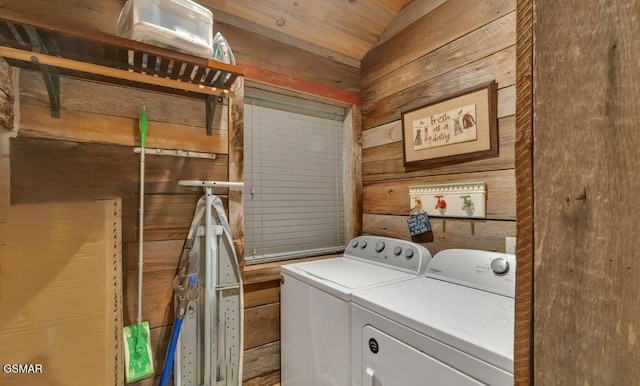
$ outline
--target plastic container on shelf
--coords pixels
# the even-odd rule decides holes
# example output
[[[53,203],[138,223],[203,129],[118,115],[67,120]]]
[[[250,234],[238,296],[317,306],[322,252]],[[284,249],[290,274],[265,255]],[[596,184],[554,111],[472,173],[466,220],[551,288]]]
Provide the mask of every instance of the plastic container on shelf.
[[[190,0],[128,0],[120,14],[117,26],[117,34],[123,37],[142,42],[180,51],[202,57],[210,58],[213,53],[212,45],[213,41],[213,15],[210,10]]]

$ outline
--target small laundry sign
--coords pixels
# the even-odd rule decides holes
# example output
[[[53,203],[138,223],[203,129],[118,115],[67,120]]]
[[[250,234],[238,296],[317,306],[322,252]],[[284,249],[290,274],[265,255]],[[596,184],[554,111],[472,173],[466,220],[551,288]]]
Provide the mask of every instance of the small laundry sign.
[[[431,231],[431,227],[429,219],[427,213],[423,212],[418,214],[410,216],[407,221],[409,229],[410,236],[416,236],[426,232]]]

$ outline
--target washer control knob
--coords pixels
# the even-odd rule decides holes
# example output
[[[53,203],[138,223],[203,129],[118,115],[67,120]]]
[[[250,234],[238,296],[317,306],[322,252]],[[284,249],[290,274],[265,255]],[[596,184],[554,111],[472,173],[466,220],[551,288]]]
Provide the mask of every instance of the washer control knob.
[[[405,256],[407,259],[411,259],[414,255],[414,253],[413,249],[407,249],[405,252]]]
[[[399,256],[402,252],[402,247],[398,246],[396,246],[393,251],[395,256]]]
[[[377,252],[381,252],[383,251],[385,247],[385,243],[381,241],[378,241],[375,246],[375,251]]]
[[[364,239],[360,244],[360,248],[362,249],[366,248],[367,244],[367,243]]]
[[[510,267],[509,263],[506,259],[502,258],[495,258],[491,263],[491,268],[494,273],[499,275],[503,275],[507,273],[508,272]]]
[[[351,244],[351,246],[355,248],[356,247],[357,247],[359,243],[358,240],[356,240],[354,239]]]

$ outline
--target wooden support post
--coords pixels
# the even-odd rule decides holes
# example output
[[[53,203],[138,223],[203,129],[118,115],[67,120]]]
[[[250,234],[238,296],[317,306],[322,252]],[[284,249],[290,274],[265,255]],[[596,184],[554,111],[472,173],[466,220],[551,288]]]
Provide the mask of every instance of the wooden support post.
[[[243,78],[236,79],[237,90],[234,98],[229,99],[229,182],[238,182],[243,181],[244,177],[243,170],[244,146],[244,89]],[[229,221],[233,236],[234,244],[239,261],[242,272],[244,269],[244,229],[243,192],[239,190],[229,190]]]

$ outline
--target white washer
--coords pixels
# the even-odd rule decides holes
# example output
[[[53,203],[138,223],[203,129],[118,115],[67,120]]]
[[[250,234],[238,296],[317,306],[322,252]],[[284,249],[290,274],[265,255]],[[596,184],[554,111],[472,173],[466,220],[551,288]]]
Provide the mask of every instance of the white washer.
[[[361,236],[352,240],[346,248],[343,257],[282,266],[281,303],[281,385],[286,386],[344,386],[349,384],[351,379],[351,345],[350,306],[351,296],[354,291],[412,279],[424,273],[431,255],[427,249],[417,244],[406,241],[380,237]]]
[[[421,386],[428,385],[513,385],[513,360],[515,255],[483,251],[452,249],[437,253],[430,262],[425,276],[354,293],[352,301],[352,385],[383,385]]]

